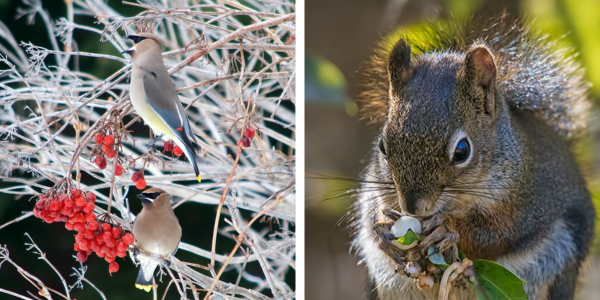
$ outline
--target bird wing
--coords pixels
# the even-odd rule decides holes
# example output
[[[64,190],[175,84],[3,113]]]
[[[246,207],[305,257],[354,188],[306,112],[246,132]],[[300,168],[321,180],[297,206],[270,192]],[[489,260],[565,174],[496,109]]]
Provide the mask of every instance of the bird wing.
[[[189,149],[199,150],[199,146],[191,128],[188,118],[171,82],[171,80],[167,72],[155,72],[142,69],[143,73],[143,86],[147,102],[153,110],[160,118],[171,129],[172,133],[180,139]],[[162,82],[168,82],[166,87],[158,84],[159,80]]]

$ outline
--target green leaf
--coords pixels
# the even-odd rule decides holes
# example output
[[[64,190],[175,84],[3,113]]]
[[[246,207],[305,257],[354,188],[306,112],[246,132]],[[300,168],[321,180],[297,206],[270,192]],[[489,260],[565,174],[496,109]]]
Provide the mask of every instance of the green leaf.
[[[409,229],[404,237],[400,237],[396,240],[400,243],[404,245],[411,245],[415,240],[420,241],[420,236]]]
[[[444,267],[443,269],[447,268],[449,266],[445,261],[444,257],[443,256],[440,252],[434,253],[433,252],[435,251],[435,247],[434,246],[430,246],[428,249],[427,253],[430,261],[434,264],[439,266],[443,266]]]
[[[491,261],[478,259],[472,261],[478,284],[476,288],[479,300],[528,300],[527,296],[523,288],[524,281],[512,272],[500,265]]]

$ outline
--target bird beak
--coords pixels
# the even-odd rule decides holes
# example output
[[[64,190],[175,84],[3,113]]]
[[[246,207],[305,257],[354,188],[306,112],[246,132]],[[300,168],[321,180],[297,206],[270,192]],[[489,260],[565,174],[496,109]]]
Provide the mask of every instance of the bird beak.
[[[121,54],[127,53],[127,54],[131,55],[131,53],[135,51],[135,46],[129,49],[127,49],[121,52]]]
[[[141,200],[142,200],[143,203],[153,203],[154,199],[150,198],[143,193],[141,193],[136,196]]]

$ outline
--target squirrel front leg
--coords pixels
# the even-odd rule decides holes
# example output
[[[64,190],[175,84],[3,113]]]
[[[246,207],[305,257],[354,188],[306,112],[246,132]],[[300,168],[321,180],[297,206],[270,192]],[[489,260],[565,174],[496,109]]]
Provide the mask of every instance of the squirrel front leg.
[[[423,230],[422,235],[424,238],[417,247],[406,251],[398,248],[391,242],[396,239],[391,232],[391,228],[401,215],[398,211],[391,209],[382,210],[382,214],[392,221],[379,222],[373,225],[373,229],[377,237],[379,248],[396,263],[396,271],[403,271],[407,262],[419,262],[423,263],[423,259],[427,260],[428,250],[432,245],[434,248],[434,253],[443,253],[447,262],[451,263],[459,260],[459,255],[457,245],[459,238],[458,233],[449,227],[447,217],[441,214],[434,215],[432,217],[422,221]]]
[[[373,230],[377,239],[378,245],[380,250],[381,250],[396,263],[396,270],[403,270],[405,266],[406,262],[405,255],[406,257],[406,251],[400,249],[392,244],[392,241],[396,239],[391,232],[391,229],[394,224],[401,216],[401,214],[395,210],[391,209],[383,210],[383,214],[392,221],[379,222],[373,225]]]
[[[437,214],[427,219],[422,221],[422,235],[426,237],[419,243],[418,248],[422,255],[427,255],[430,247],[433,246],[435,250],[430,254],[437,253],[442,253],[449,264],[459,261],[459,254],[457,244],[459,241],[459,233],[451,228],[450,229],[448,217],[443,214]]]

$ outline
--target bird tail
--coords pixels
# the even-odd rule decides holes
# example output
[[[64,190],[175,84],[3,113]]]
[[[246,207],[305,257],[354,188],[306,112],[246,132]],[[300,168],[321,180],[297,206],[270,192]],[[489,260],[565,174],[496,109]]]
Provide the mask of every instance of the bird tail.
[[[189,141],[189,139],[185,140],[187,141],[182,141],[180,145],[188,160],[192,165],[194,169],[196,177],[199,183],[200,181],[201,183],[201,177],[198,165],[198,162],[199,158],[196,151],[200,151],[200,147],[197,143]],[[175,140],[176,144],[179,144],[177,140]]]
[[[140,268],[135,284],[136,288],[138,288],[148,292],[151,290],[154,271],[158,264],[157,262],[153,261],[140,262]]]

